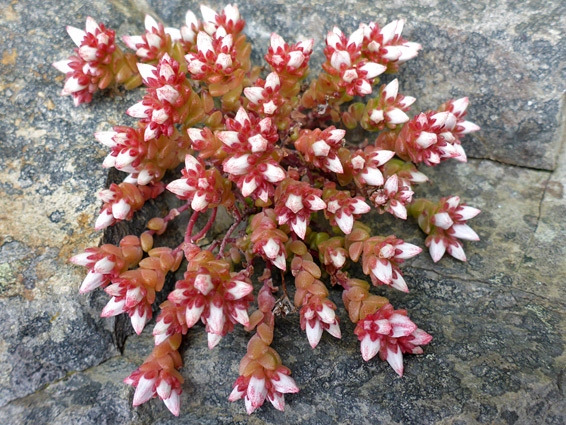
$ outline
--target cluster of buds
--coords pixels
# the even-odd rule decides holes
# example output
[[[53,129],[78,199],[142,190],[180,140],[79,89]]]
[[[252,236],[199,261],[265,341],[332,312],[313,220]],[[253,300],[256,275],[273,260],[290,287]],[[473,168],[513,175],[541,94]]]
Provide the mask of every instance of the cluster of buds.
[[[397,174],[392,174],[387,180],[383,186],[383,188],[373,191],[369,198],[370,200],[380,213],[388,212],[401,219],[405,220],[407,217],[407,210],[406,205],[412,201],[413,192],[410,186],[402,184],[405,183],[399,178]]]
[[[95,133],[95,137],[100,143],[112,149],[102,164],[106,168],[114,167],[119,170],[130,173],[139,185],[147,185],[161,180],[167,170],[175,168],[179,163],[179,155],[185,155],[189,148],[188,138],[177,132],[172,137],[162,136],[146,141],[144,137],[144,129],[121,126],[115,126],[112,131],[106,131]]]
[[[248,113],[240,107],[234,119],[226,119],[226,131],[221,131],[217,135],[224,145],[224,150],[232,155],[223,162],[223,169],[237,185],[244,197],[250,196],[255,200],[261,201],[261,205],[268,205],[275,191],[274,184],[282,181],[286,175],[285,170],[279,165],[280,155],[279,151],[275,149],[275,144],[279,139],[277,129],[270,118],[261,119],[253,113]]]
[[[326,208],[326,203],[321,199],[322,191],[312,187],[307,183],[295,180],[291,178],[287,178],[280,183],[275,192],[275,211],[279,225],[289,224],[294,233],[300,238],[304,240],[306,233],[308,224],[312,213]]]
[[[145,141],[153,139],[163,134],[169,137],[173,135],[175,129],[174,125],[180,123],[190,125],[194,122],[200,121],[204,113],[200,100],[192,90],[184,72],[180,68],[179,62],[164,53],[157,66],[141,63],[137,65],[144,83],[148,88],[147,93],[142,101],[138,102],[127,110],[128,115],[141,119],[141,125],[145,127],[144,136]]]
[[[467,162],[467,157],[459,139],[464,135],[479,130],[478,126],[463,119],[468,103],[467,97],[456,100],[451,100],[443,105],[444,111],[420,113],[404,125],[397,137],[392,133],[383,133],[377,138],[375,146],[385,149],[392,149],[400,158],[417,163],[422,162],[428,166],[434,166],[447,159],[454,158],[461,162]]]
[[[399,85],[398,80],[396,79],[381,87],[379,93],[379,97],[369,100],[364,109],[363,115],[360,121],[363,128],[369,131],[379,131],[385,129],[394,129],[398,128],[403,124],[409,121],[409,117],[406,113],[410,108],[416,99],[410,96],[404,96],[398,93]]]
[[[144,23],[145,29],[145,33],[139,36],[125,36],[122,38],[124,42],[130,49],[135,50],[135,53],[141,62],[155,62],[159,60],[166,54],[172,54],[173,48],[173,44],[181,39],[181,30],[170,27],[166,28],[149,15],[146,15]]]
[[[281,80],[281,91],[284,97],[290,98],[297,95],[300,88],[298,83],[304,79],[308,72],[308,64],[313,47],[314,39],[305,40],[293,45],[288,45],[282,37],[275,33],[271,33],[270,46],[265,57],[266,62],[270,65],[271,69],[277,73]]]
[[[67,32],[77,47],[75,50],[76,56],[72,56],[66,60],[58,61],[53,64],[55,68],[66,74],[66,83],[60,95],[64,96],[71,95],[75,106],[91,102],[93,93],[100,89],[104,89],[114,82],[120,83],[131,89],[142,83],[135,67],[135,59],[123,54],[115,43],[115,32],[98,23],[92,17],[87,17],[85,31],[72,26],[67,26]]]
[[[140,210],[147,200],[157,198],[164,190],[164,186],[160,181],[154,184],[143,186],[138,185],[126,181],[117,185],[113,183],[109,189],[102,190],[99,194],[100,199],[105,203],[95,223],[95,229],[100,230],[112,225],[120,221],[131,219],[135,211]]]
[[[272,117],[279,130],[287,129],[291,121],[289,114],[297,102],[296,98],[292,99],[284,97],[281,92],[281,80],[276,72],[272,72],[267,76],[265,80],[259,79],[255,82],[255,85],[244,89],[244,93],[249,102],[247,106],[248,109],[255,112],[262,117]]]
[[[129,315],[133,328],[138,335],[142,332],[146,323],[152,318],[152,311],[151,306],[155,300],[156,293],[162,290],[165,280],[165,275],[170,271],[175,271],[179,266],[183,257],[181,252],[174,253],[170,248],[164,247],[152,248],[148,253],[149,257],[145,258],[139,262],[139,268],[125,271],[118,276],[112,279],[112,284],[106,287],[105,291],[112,297],[102,311],[101,317],[111,317],[125,312]]]
[[[324,130],[317,129],[313,130],[303,130],[298,138],[295,142],[295,147],[304,157],[305,161],[326,172],[342,174],[345,171],[339,157],[339,151],[344,143],[345,130],[337,129],[332,125]]]
[[[167,314],[158,320],[156,335],[168,335],[170,327],[192,328],[199,320],[205,324],[208,335],[208,344],[210,349],[214,348],[227,333],[233,330],[235,322],[245,326],[249,325],[248,307],[253,298],[250,294],[253,288],[245,272],[235,273],[230,273],[230,263],[223,260],[216,260],[211,252],[205,250],[197,254],[190,260],[183,280],[176,283],[175,290],[169,294],[168,300],[183,312],[177,315],[176,321],[171,318],[166,322]]]
[[[291,271],[295,279],[296,292],[295,293],[294,302],[297,307],[301,307],[300,314],[301,329],[306,331],[307,337],[312,348],[317,346],[322,336],[323,330],[336,338],[341,338],[341,333],[338,320],[335,314],[336,305],[328,298],[329,293],[326,287],[320,280],[322,273],[319,267],[313,262],[313,258],[307,251],[307,247],[300,241],[289,248],[294,255],[291,265]]]
[[[250,241],[253,245],[252,252],[260,255],[265,259],[270,261],[275,266],[284,271],[286,270],[286,250],[285,245],[288,240],[287,234],[280,229],[277,228],[276,217],[275,213],[273,209],[265,209],[264,211],[254,216],[251,222],[251,230]]]
[[[359,26],[363,32],[363,37],[361,53],[362,57],[387,67],[387,72],[392,73],[398,71],[399,64],[403,63],[417,56],[420,49],[422,48],[420,44],[404,40],[401,36],[404,26],[404,19],[392,21],[380,29],[378,24],[371,22],[367,25],[363,24]]]
[[[185,160],[185,168],[182,170],[183,178],[175,180],[167,185],[167,189],[175,194],[181,199],[187,200],[191,201],[191,208],[195,211],[203,211],[209,208],[214,208],[221,204],[229,207],[233,202],[234,197],[231,191],[231,184],[227,179],[223,178],[217,168],[213,167],[206,169],[202,161],[187,153]]]
[[[333,274],[344,266],[348,257],[348,253],[344,247],[345,241],[343,237],[335,236],[337,237],[331,237],[326,233],[317,233],[315,236],[315,243],[318,248],[320,262],[325,265],[326,271]]]
[[[352,104],[353,98],[372,94],[383,72],[396,72],[400,64],[416,56],[421,46],[401,38],[404,22],[398,19],[381,28],[374,23],[363,24],[348,37],[336,27],[326,37],[324,72],[305,87],[314,39],[289,44],[274,32],[265,58],[271,69],[265,80],[258,78],[261,69],[250,65],[251,46],[242,32],[245,23],[235,5],[227,5],[220,13],[201,5],[202,21],[188,10],[182,28],[168,28],[146,15],[144,34],[122,38],[135,53],[123,54],[115,43],[114,32],[88,17],[85,31],[70,27],[66,29],[77,46],[76,55],[53,65],[67,74],[62,95],[72,95],[75,105],[91,100],[93,92],[115,82],[130,89],[144,82],[145,97],[126,111],[140,121],[133,127],[120,126],[94,134],[97,140],[112,150],[102,164],[130,174],[122,182],[100,192],[104,205],[94,227],[98,230],[133,217],[135,211],[167,189],[185,202],[163,216],[153,217],[140,237],[126,236],[118,246],[104,245],[75,256],[70,260],[89,269],[80,289],[81,294],[102,286],[111,297],[101,316],[129,315],[135,332],[140,334],[151,317],[156,294],[163,289],[167,273],[176,271],[186,259],[184,275],[163,303],[153,331],[155,346],[151,356],[124,381],[135,387],[134,407],[158,395],[173,414],[179,415],[182,378],[177,370],[183,365],[178,350],[183,335],[200,322],[205,326],[210,350],[238,324],[256,333],[250,340],[229,400],[243,399],[250,414],[269,400],[278,410],[284,410],[284,394],[298,392],[298,387],[272,345],[276,317],[300,313],[300,326],[314,350],[325,332],[341,339],[339,321],[323,278],[344,288],[342,298],[361,344],[362,357],[367,361],[379,353],[402,376],[404,353],[420,354],[432,337],[407,318],[405,310],[395,311],[387,299],[370,293],[371,284],[347,275],[351,262],[359,262],[374,286],[383,285],[408,293],[399,265],[421,252],[421,248],[392,236],[376,236],[359,220],[373,208],[404,220],[411,214],[428,236],[425,242],[435,262],[446,252],[465,262],[461,239],[480,239],[465,222],[480,213],[454,196],[436,203],[423,199],[413,200],[413,186],[429,180],[414,164],[433,166],[448,158],[467,161],[460,138],[480,128],[465,119],[469,99],[449,100],[436,111],[422,113],[411,119],[407,113],[416,98],[400,95],[398,79],[380,87],[374,98]],[[181,243],[176,248],[154,247],[154,238],[163,234],[171,221],[188,210],[191,214]],[[223,235],[206,238],[223,206],[235,220]],[[350,130],[358,127],[379,133],[374,143],[353,144],[340,123]],[[247,314],[255,295],[251,279],[258,257],[266,262],[256,299],[257,311]],[[184,161],[183,175],[166,185],[161,182],[167,170],[173,170]],[[287,294],[285,274],[289,267],[295,283],[294,304]],[[281,273],[281,287],[273,286],[272,271]],[[197,218],[210,209],[205,226]]]
[[[132,235],[129,235],[122,239],[118,247],[110,244],[105,244],[100,247],[87,248],[83,253],[74,256],[69,260],[76,265],[87,267],[88,271],[87,275],[81,285],[79,292],[86,293],[100,287],[104,287],[121,274],[130,268],[136,266],[142,258],[143,254],[140,244],[140,239]]]
[[[326,38],[327,47],[323,50],[328,60],[323,66],[327,73],[338,78],[338,86],[350,96],[364,96],[372,93],[372,86],[375,82],[374,78],[386,71],[387,67],[378,63],[362,58],[361,52],[364,36],[362,27],[358,29],[347,38],[336,26],[333,31],[329,32]]]
[[[131,385],[136,388],[133,400],[133,405],[137,406],[146,402],[157,395],[164,403],[169,410],[177,417],[180,412],[180,396],[184,379],[177,369],[181,368],[183,364],[182,359],[178,351],[178,349],[182,341],[181,334],[175,334],[166,341],[156,346],[152,352],[140,367],[124,380],[126,384]]]
[[[423,250],[419,247],[399,239],[392,235],[387,237],[370,237],[369,228],[361,223],[356,223],[352,232],[345,238],[346,248],[352,261],[357,262],[362,256],[362,262],[363,272],[371,277],[372,282],[375,286],[380,285],[386,285],[404,292],[408,292],[408,287],[399,269],[398,265],[404,262],[404,260],[414,257]]]
[[[291,393],[297,393],[299,389],[290,374],[290,370],[283,365],[279,355],[270,345],[273,339],[273,327],[265,323],[261,323],[257,328],[257,332],[250,340],[248,344],[247,353],[240,362],[239,371],[240,376],[233,385],[233,390],[229,397],[230,402],[244,398],[245,405],[247,413],[250,414],[263,404],[266,397],[276,409],[283,411],[285,405],[284,394]]]
[[[355,219],[359,219],[362,214],[368,213],[372,208],[364,202],[364,198],[360,196],[353,197],[347,192],[343,191],[339,191],[334,187],[326,187],[323,192],[323,199],[326,203],[327,207],[324,211],[326,217],[331,225],[339,227],[341,231],[347,234],[351,234]]]
[[[462,242],[458,239],[474,241],[479,241],[479,237],[475,231],[465,223],[470,219],[478,215],[481,211],[476,208],[461,204],[458,196],[451,197],[443,198],[437,203],[433,203],[425,199],[416,200],[411,207],[411,214],[417,218],[420,227],[425,233],[429,235],[425,241],[426,246],[429,247],[430,254],[434,262],[438,262],[442,258],[446,251],[453,257],[461,261],[467,261]]]
[[[393,306],[388,303],[372,314],[366,316],[358,322],[354,331],[361,343],[361,351],[363,359],[367,361],[374,357],[379,351],[380,359],[387,361],[399,376],[403,376],[403,353],[420,354],[424,353],[420,345],[427,345],[433,337],[417,327],[407,316],[406,310],[394,310]]]

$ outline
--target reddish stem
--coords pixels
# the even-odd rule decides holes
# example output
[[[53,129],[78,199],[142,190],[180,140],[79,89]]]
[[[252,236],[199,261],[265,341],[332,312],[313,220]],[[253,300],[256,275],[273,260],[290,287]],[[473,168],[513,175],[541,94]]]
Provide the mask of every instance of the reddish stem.
[[[190,219],[186,230],[185,237],[185,242],[186,244],[191,243],[191,236],[193,228],[200,213],[199,211],[194,211]]]
[[[195,235],[190,238],[190,242],[195,242],[203,238],[210,229],[212,226],[216,218],[217,212],[217,207],[215,207],[212,211],[211,217],[209,219],[207,223],[201,231]]]

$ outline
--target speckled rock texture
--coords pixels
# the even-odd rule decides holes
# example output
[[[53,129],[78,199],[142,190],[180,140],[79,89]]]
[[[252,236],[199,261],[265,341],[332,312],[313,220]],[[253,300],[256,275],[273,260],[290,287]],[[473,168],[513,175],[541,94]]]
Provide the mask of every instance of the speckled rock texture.
[[[469,118],[483,128],[463,141],[471,160],[466,164],[447,162],[426,171],[432,182],[417,189],[417,195],[435,198],[456,194],[484,212],[471,222],[482,241],[466,244],[467,264],[446,257],[436,265],[423,253],[403,267],[411,292],[405,295],[379,289],[398,308],[408,308],[411,318],[434,337],[422,356],[406,356],[404,378],[397,377],[387,364],[375,359],[366,364],[359,354],[359,344],[342,306],[340,292],[332,289],[344,335],[340,342],[325,335],[316,350],[311,349],[295,315],[279,321],[274,342],[302,391],[288,397],[284,414],[266,405],[248,418],[243,404],[226,401],[249,337],[239,328],[210,353],[202,326],[190,332],[183,345],[185,363],[181,415],[177,420],[157,399],[135,409],[131,407],[132,389],[120,382],[151,352],[151,324],[141,337],[133,337],[125,319],[103,320],[98,316],[108,297],[101,291],[82,297],[77,292],[85,271],[66,262],[71,255],[106,241],[116,242],[131,229],[124,225],[104,234],[93,230],[94,217],[100,206],[94,194],[115,178],[100,167],[105,151],[91,135],[114,125],[131,123],[123,111],[141,97],[141,92],[114,91],[76,109],[69,98],[58,97],[64,78],[49,64],[67,57],[73,46],[64,29],[65,25],[82,26],[89,15],[115,29],[118,35],[141,33],[143,14],[150,13],[172,26],[182,26],[186,9],[199,10],[196,2],[172,0],[114,0],[105,2],[1,0],[0,23],[0,229],[0,424],[114,424],[121,423],[252,424],[306,423],[311,424],[566,424],[566,244],[566,170],[564,94],[566,75],[566,6],[563,1],[422,0],[416,8],[405,1],[252,1],[239,4],[258,64],[274,29],[288,41],[314,36],[316,48],[312,64],[321,64],[324,34],[335,24],[348,33],[361,22],[406,18],[405,36],[424,45],[420,55],[403,67],[399,75],[401,91],[419,98],[413,111],[434,108],[450,97],[470,96]],[[393,234],[424,247],[424,238],[413,221],[402,223],[387,216],[372,215],[366,219],[378,235]],[[137,222],[165,208],[155,204]],[[207,5],[219,10],[224,3],[213,1]]]

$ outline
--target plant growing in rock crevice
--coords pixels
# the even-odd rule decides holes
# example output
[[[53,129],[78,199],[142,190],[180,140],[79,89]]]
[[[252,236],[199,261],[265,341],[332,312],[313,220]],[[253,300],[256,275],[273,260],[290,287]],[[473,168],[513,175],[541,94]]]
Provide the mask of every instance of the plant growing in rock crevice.
[[[80,293],[102,287],[111,297],[101,316],[129,315],[135,332],[140,334],[151,317],[156,294],[163,289],[166,274],[183,267],[184,275],[162,305],[153,332],[156,347],[143,364],[124,381],[136,387],[133,402],[136,406],[158,395],[173,414],[179,415],[182,386],[180,347],[182,336],[200,321],[205,325],[211,350],[238,324],[253,332],[229,400],[244,399],[248,414],[269,400],[276,409],[284,410],[284,394],[300,391],[278,353],[271,346],[276,317],[298,312],[310,346],[316,348],[324,331],[337,338],[342,338],[335,305],[329,298],[327,283],[343,286],[343,301],[361,344],[362,358],[368,361],[378,354],[401,376],[403,372],[403,353],[419,354],[432,337],[410,320],[405,310],[395,310],[386,298],[370,293],[371,286],[386,286],[405,292],[409,290],[399,265],[421,252],[421,248],[392,236],[376,236],[359,220],[373,209],[405,220],[409,215],[417,219],[435,263],[447,252],[458,260],[466,260],[461,240],[478,240],[478,236],[465,222],[481,212],[453,196],[435,201],[413,198],[413,187],[428,180],[415,164],[434,166],[449,158],[467,162],[460,138],[480,128],[465,119],[468,98],[449,100],[438,109],[411,117],[407,114],[416,98],[400,94],[398,80],[378,86],[381,73],[396,73],[402,63],[417,56],[421,45],[402,39],[403,20],[396,20],[381,28],[376,23],[363,24],[347,38],[336,26],[326,37],[324,72],[306,84],[313,39],[290,44],[273,32],[265,59],[272,72],[259,79],[261,68],[250,66],[251,47],[242,31],[244,23],[236,6],[228,5],[220,14],[201,5],[202,21],[189,11],[182,29],[166,28],[148,15],[143,35],[122,37],[126,45],[136,53],[124,53],[116,44],[115,33],[88,17],[85,31],[70,26],[66,29],[77,46],[74,56],[53,65],[67,75],[62,95],[71,95],[76,106],[90,102],[94,92],[116,83],[128,89],[146,85],[145,97],[126,111],[139,120],[135,128],[120,126],[95,134],[95,138],[111,150],[102,165],[128,173],[123,182],[99,192],[104,204],[94,227],[99,230],[131,218],[146,202],[168,190],[184,202],[164,216],[151,219],[142,235],[124,237],[118,246],[104,245],[74,256],[70,261],[89,268]],[[154,246],[154,240],[180,214],[191,214],[182,243],[176,247]],[[200,243],[213,225],[219,207],[227,208],[235,221],[222,237],[207,246]],[[279,269],[282,275],[290,271],[295,283],[294,300],[289,299],[283,276],[281,288],[274,286],[272,273]],[[358,127],[375,134],[375,142],[356,144],[348,140],[346,130]],[[255,292],[252,280],[254,262],[262,258],[267,265]],[[349,263],[360,262],[371,283],[349,275]],[[165,174],[184,162],[181,176],[167,185],[161,182]],[[209,214],[204,227],[196,229],[197,217]]]

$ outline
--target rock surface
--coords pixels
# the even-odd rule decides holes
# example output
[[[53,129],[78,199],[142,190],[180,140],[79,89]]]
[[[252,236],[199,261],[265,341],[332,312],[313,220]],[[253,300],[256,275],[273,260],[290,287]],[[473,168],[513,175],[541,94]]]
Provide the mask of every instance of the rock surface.
[[[399,76],[403,92],[420,98],[414,110],[433,108],[448,98],[468,95],[471,99],[469,118],[480,125],[483,131],[465,139],[465,148],[474,159],[465,164],[448,162],[427,172],[433,183],[419,188],[416,195],[436,198],[455,194],[484,212],[470,223],[483,240],[466,244],[467,264],[447,258],[436,264],[422,254],[403,268],[412,292],[406,295],[383,291],[397,308],[408,308],[412,319],[435,337],[422,356],[407,356],[405,377],[399,379],[385,362],[363,362],[351,325],[341,307],[340,292],[333,291],[345,337],[339,342],[326,335],[315,351],[309,347],[295,315],[280,322],[274,344],[291,370],[302,392],[286,397],[288,406],[284,414],[266,406],[248,418],[243,404],[226,401],[248,338],[241,329],[226,337],[216,349],[209,353],[203,328],[195,329],[185,341],[181,423],[207,424],[224,423],[447,423],[561,424],[566,422],[566,316],[565,261],[566,213],[566,152],[558,153],[564,138],[563,90],[566,79],[566,26],[566,6],[560,1],[425,1],[414,9],[397,0],[377,5],[373,2],[291,1],[246,2],[240,5],[258,64],[273,29],[289,41],[313,36],[318,45],[312,62],[320,64],[324,34],[336,23],[347,33],[362,21],[405,18],[407,37],[424,45],[421,54],[403,68]],[[0,18],[0,107],[5,114],[0,124],[0,236],[0,423],[172,423],[176,421],[157,399],[136,409],[131,407],[132,390],[121,383],[152,349],[150,336],[126,338],[119,321],[103,320],[97,316],[108,298],[100,291],[85,297],[76,293],[84,272],[66,263],[69,256],[100,243],[103,236],[92,227],[99,204],[94,194],[105,185],[108,176],[100,166],[104,153],[91,134],[128,121],[123,111],[142,96],[139,92],[97,96],[91,105],[74,108],[69,98],[58,97],[64,79],[50,64],[67,56],[73,47],[64,30],[65,25],[83,26],[87,14],[108,25],[120,35],[141,33],[143,14],[149,12],[171,25],[181,26],[187,6],[197,12],[196,2],[119,0],[103,3],[32,1],[7,3]],[[413,222],[401,223],[386,215],[367,218],[378,234],[394,234],[423,247],[423,239]],[[221,2],[209,2],[210,7],[220,8]]]

